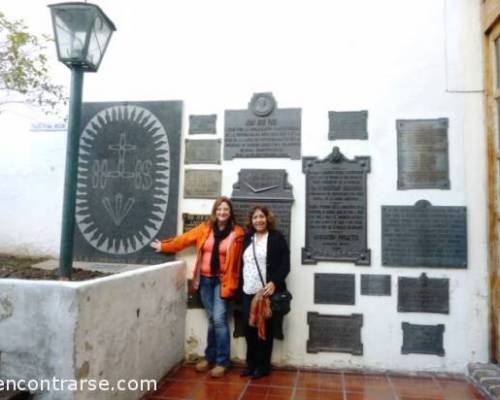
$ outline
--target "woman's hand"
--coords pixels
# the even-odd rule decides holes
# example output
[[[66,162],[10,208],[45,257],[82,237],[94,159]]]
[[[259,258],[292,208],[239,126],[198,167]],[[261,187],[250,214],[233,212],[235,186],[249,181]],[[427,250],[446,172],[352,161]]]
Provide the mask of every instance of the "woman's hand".
[[[161,242],[157,239],[156,239],[150,243],[150,246],[157,252],[161,252]]]
[[[272,296],[275,291],[275,284],[271,281],[265,285],[263,295],[267,297],[268,297]]]

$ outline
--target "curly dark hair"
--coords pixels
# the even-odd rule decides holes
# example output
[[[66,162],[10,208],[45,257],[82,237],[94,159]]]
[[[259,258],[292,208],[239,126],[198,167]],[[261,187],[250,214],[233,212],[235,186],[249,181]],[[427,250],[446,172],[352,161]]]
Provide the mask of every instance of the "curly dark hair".
[[[267,206],[262,205],[258,204],[251,208],[248,214],[247,222],[246,226],[248,230],[254,231],[252,220],[253,214],[258,210],[259,210],[265,215],[267,223],[267,228],[268,230],[277,228],[276,227],[276,218],[272,212],[271,212]]]

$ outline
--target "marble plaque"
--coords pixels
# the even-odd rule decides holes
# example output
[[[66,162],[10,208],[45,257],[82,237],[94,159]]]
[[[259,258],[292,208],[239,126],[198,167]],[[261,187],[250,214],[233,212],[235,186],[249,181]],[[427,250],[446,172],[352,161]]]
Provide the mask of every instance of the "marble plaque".
[[[204,309],[203,305],[201,301],[200,292],[199,290],[193,293],[190,289],[192,284],[192,280],[188,280],[187,283],[187,294],[188,292],[187,301],[187,305],[188,309]]]
[[[363,324],[363,317],[361,314],[341,315],[325,315],[313,312],[308,312],[307,317],[307,322],[309,326],[309,338],[307,341],[307,353],[330,352],[336,352],[349,353],[355,355],[363,355],[363,345],[361,341],[361,328]]]
[[[189,115],[189,134],[216,134],[216,124],[217,114],[212,114],[210,115]]]
[[[184,233],[192,229],[202,223],[208,220],[210,216],[210,214],[194,214],[184,213],[182,214],[183,224],[183,233]]]
[[[397,120],[398,164],[398,190],[411,189],[450,189],[448,151],[448,118],[442,118],[440,119],[406,120]]]
[[[214,199],[221,196],[222,175],[222,171],[218,170],[185,170],[184,189],[184,198],[198,198],[203,199],[205,198],[210,199],[210,198]]]
[[[277,224],[276,228],[282,232],[290,244],[291,214],[291,208],[294,201],[292,186],[288,183],[286,170],[278,169],[243,169],[239,171],[238,180],[233,186],[233,190],[231,197],[237,222],[243,225],[247,224],[249,211],[254,205],[261,204],[267,206],[276,217]]]
[[[339,274],[317,273],[314,276],[314,304],[330,304],[355,305],[355,274]]]
[[[365,274],[361,274],[361,295],[384,296],[391,296],[391,275]]]
[[[444,206],[434,206],[426,200],[421,200],[416,202],[415,206],[382,206],[382,265],[388,266],[428,267],[435,268],[467,268],[467,240],[466,207]]]
[[[329,140],[344,139],[360,139],[364,140],[368,139],[367,125],[368,111],[351,111],[339,112],[331,111],[328,113],[329,119],[329,129],[328,138]]]
[[[179,160],[181,137],[182,101],[160,101],[156,102],[104,102],[83,104],[78,165],[74,241],[74,259],[79,261],[136,264],[157,264],[174,258],[152,251],[148,244],[154,239],[175,236],[177,232],[177,208],[179,184]]]
[[[221,164],[221,140],[193,140],[185,139],[185,147],[186,151],[185,156],[185,164]]]
[[[402,354],[408,354],[412,353],[421,354],[428,354],[442,356],[446,355],[443,345],[443,335],[445,328],[444,324],[432,325],[421,325],[404,322],[402,323],[403,337],[403,345],[401,351]]]
[[[449,279],[443,278],[429,278],[423,272],[419,278],[401,277],[398,278],[398,312],[413,312],[436,313],[449,314]]]
[[[306,231],[305,246],[302,250],[302,264],[315,264],[319,261],[336,261],[353,262],[357,265],[370,265],[370,251],[367,247],[367,174],[370,170],[370,157],[356,157],[352,160],[345,158],[340,152],[338,147],[334,147],[332,153],[323,160],[319,160],[315,157],[303,157],[303,171],[306,175]]]
[[[247,110],[225,110],[224,149],[224,160],[230,160],[237,158],[282,158],[301,159],[301,109],[297,108],[289,109],[278,109],[276,101],[271,93],[254,93]]]

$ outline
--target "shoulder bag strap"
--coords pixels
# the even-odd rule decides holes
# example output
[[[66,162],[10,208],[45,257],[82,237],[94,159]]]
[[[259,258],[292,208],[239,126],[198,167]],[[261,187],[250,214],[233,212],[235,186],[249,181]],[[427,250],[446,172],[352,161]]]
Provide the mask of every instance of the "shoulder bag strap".
[[[257,259],[256,255],[255,246],[255,236],[256,235],[252,236],[252,247],[254,259],[257,269],[263,287],[265,287],[265,285],[260,269]]]

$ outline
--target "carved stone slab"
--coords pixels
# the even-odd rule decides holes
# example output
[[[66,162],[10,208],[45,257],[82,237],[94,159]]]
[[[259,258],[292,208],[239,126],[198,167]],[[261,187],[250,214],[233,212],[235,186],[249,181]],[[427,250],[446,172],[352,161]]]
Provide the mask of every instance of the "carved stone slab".
[[[194,293],[193,294],[190,290],[192,282],[192,280],[188,280],[187,283],[187,288],[188,292],[187,303],[188,309],[204,309],[203,305],[201,301],[200,292],[199,290]]]
[[[233,186],[233,190],[231,197],[237,222],[244,225],[247,221],[249,211],[254,205],[261,204],[267,206],[275,216],[277,221],[277,228],[287,237],[289,244],[291,224],[291,208],[294,201],[292,186],[288,183],[286,170],[274,169],[241,169],[238,175],[238,180]]]
[[[445,356],[445,351],[443,345],[443,335],[445,328],[444,324],[432,325],[424,325],[412,324],[405,322],[402,323],[403,337],[403,345],[401,351],[402,354],[408,354],[412,353],[423,354],[429,354],[441,356]]]
[[[439,268],[467,268],[467,240],[466,207],[433,206],[427,200],[420,200],[413,206],[382,206],[382,265],[388,266],[430,267]]]
[[[155,237],[163,238],[177,235],[177,208],[179,184],[179,163],[182,111],[182,102],[174,101],[132,102],[84,103],[82,112],[75,220],[76,224],[74,235],[74,260],[135,264],[154,264],[166,261],[165,254],[154,253],[148,245]],[[167,260],[174,258],[168,255]]]
[[[370,157],[355,157],[353,161],[346,158],[340,153],[338,147],[334,147],[332,153],[323,160],[319,160],[315,157],[303,157],[303,171],[306,175],[306,231],[305,246],[302,250],[302,264],[315,264],[319,261],[340,261],[353,262],[357,265],[370,265],[370,251],[367,246],[367,174],[370,170]]]
[[[221,140],[193,140],[185,139],[185,147],[186,151],[185,156],[185,164],[221,164]]]
[[[236,158],[282,158],[301,159],[301,109],[278,109],[276,101],[271,93],[254,93],[247,110],[225,110],[225,122],[224,159],[229,160]]]
[[[355,274],[339,274],[317,273],[314,276],[314,304],[330,304],[355,305]]]
[[[355,355],[363,355],[363,345],[361,341],[361,328],[363,324],[363,316],[360,314],[351,314],[350,316],[336,315],[325,315],[313,312],[308,312],[307,317],[307,322],[309,326],[309,338],[307,341],[307,353],[328,352],[336,352],[349,353]]]
[[[183,224],[183,231],[184,233],[192,229],[198,225],[206,221],[210,216],[210,214],[194,214],[184,213],[182,214]]]
[[[406,120],[397,120],[398,154],[398,189],[450,189],[448,154],[448,118],[442,118],[440,119]]]
[[[367,125],[368,111],[351,111],[339,112],[331,111],[328,113],[329,119],[329,129],[328,138],[329,140],[342,139],[360,139],[364,140],[368,139]]]
[[[189,134],[216,134],[216,124],[217,114],[212,114],[210,115],[189,115]]]
[[[218,170],[185,170],[184,189],[184,198],[216,198],[221,195],[222,171]]]
[[[449,314],[449,279],[441,278],[429,278],[423,272],[419,278],[398,277],[398,312],[421,312]]]
[[[391,275],[361,274],[361,295],[386,296],[391,296]]]

